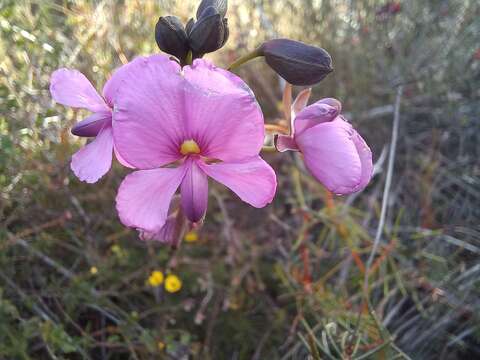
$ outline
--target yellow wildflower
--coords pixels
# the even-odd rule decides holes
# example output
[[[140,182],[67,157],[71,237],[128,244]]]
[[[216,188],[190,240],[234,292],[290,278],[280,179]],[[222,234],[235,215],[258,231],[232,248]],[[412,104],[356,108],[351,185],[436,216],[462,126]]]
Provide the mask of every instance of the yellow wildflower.
[[[161,285],[164,281],[164,276],[162,272],[157,270],[152,272],[148,279],[148,283],[153,287],[157,287]]]
[[[111,248],[112,252],[117,253],[121,252],[121,249],[119,245],[115,244],[111,246]]]
[[[119,246],[120,245],[115,244],[111,246],[111,251],[120,259],[124,258],[126,255],[126,251]]]
[[[166,277],[165,284],[165,288],[167,292],[174,293],[180,290],[182,286],[182,282],[180,278],[178,276],[171,274],[170,274]]]
[[[166,348],[166,344],[164,342],[160,341],[157,344],[158,350],[161,351],[162,351]]]
[[[92,266],[90,269],[90,273],[93,275],[96,275],[98,272],[98,268],[96,266]]]
[[[198,241],[198,234],[197,232],[192,230],[186,233],[184,239],[187,242],[194,242]]]

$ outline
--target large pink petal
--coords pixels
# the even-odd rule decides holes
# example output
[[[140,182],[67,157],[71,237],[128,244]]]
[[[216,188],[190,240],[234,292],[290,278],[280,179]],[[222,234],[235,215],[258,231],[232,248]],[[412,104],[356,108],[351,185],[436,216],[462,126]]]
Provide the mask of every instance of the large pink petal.
[[[355,132],[349,123],[348,123],[339,118],[331,122],[325,122],[310,128],[296,137],[296,142],[304,156],[305,165],[315,178],[325,185],[327,189],[336,194],[345,194],[357,191],[362,181],[362,164],[357,149],[353,140]]]
[[[97,136],[101,129],[106,125],[110,126],[112,118],[112,114],[110,110],[95,113],[91,115],[83,120],[77,123],[71,130],[72,134],[77,136],[84,137],[92,137]]]
[[[219,163],[208,165],[204,163],[199,163],[202,169],[212,178],[228,187],[233,191],[244,201],[255,207],[260,208],[265,206],[272,201],[275,194],[277,182],[275,174],[272,168],[263,160],[258,155],[249,159],[238,162],[226,163]]]
[[[130,174],[124,179],[120,186],[116,199],[116,205],[120,219],[124,225],[131,227],[142,229],[147,232],[158,232],[164,225],[166,221],[171,200],[177,189],[182,181],[186,170],[185,165],[177,168],[162,168],[158,169],[137,171]]]
[[[206,174],[200,169],[195,160],[188,159],[185,165],[187,167],[187,171],[181,185],[181,202],[183,211],[185,215],[191,222],[195,223],[201,220],[206,213],[208,201],[208,180]]]
[[[116,69],[108,80],[105,84],[103,88],[103,95],[108,105],[113,108],[114,102],[116,96],[118,91],[125,82],[129,80],[129,76],[128,72],[129,70],[129,66],[133,63],[128,63],[123,65]]]
[[[116,148],[115,143],[114,146],[114,153],[117,160],[122,166],[133,169],[136,168],[130,164],[121,156]]]
[[[192,65],[183,67],[183,70],[186,78],[190,84],[203,89],[207,89],[213,93],[219,93],[223,94],[228,93],[238,93],[242,95],[246,92],[251,94],[252,98],[254,96],[252,91],[246,83],[239,77],[233,73],[217,67],[211,62],[205,59],[195,59]]]
[[[110,111],[110,110],[104,100],[96,91],[90,82],[83,74],[76,70],[71,70],[63,68],[58,70],[57,70],[52,74],[50,82],[50,91],[54,100],[59,103],[68,106],[76,108],[84,108],[94,112]]]
[[[112,158],[113,142],[112,129],[110,125],[106,125],[98,134],[96,138],[73,155],[71,163],[71,168],[75,174],[79,179],[88,183],[96,183],[101,177],[107,173],[111,166]]]
[[[361,164],[362,169],[360,182],[358,186],[354,191],[359,191],[364,189],[368,184],[372,178],[373,170],[373,166],[372,153],[369,147],[363,138],[354,130],[353,141],[354,143],[360,158]]]
[[[186,125],[188,137],[197,141],[200,146],[202,155],[226,161],[234,161],[257,155],[262,147],[264,139],[264,125],[262,112],[251,90],[239,77],[227,71],[218,68],[203,60],[198,60],[192,66],[184,67],[184,75],[190,86],[185,88],[185,101]]]
[[[299,112],[294,121],[294,133],[296,136],[299,135],[306,130],[321,123],[328,122],[334,120],[338,116],[339,112],[337,108],[325,103],[324,104],[322,100],[311,105],[306,107],[301,111]]]
[[[147,169],[159,167],[177,160],[181,157],[179,150],[181,144],[185,137],[185,115],[186,101],[184,96],[185,80],[180,71],[180,66],[175,62],[162,55],[156,55],[146,58],[137,58],[128,65],[128,69],[122,76],[123,86],[119,87],[115,96],[115,102],[113,118],[115,145],[122,158],[131,165],[141,169]]]
[[[121,66],[115,70],[109,80],[105,84],[103,90],[103,95],[107,103],[113,108],[114,104],[115,97],[118,91],[128,78],[128,69],[131,63],[126,64]],[[114,153],[116,158],[120,164],[126,167],[131,168],[136,168],[127,162],[120,154],[114,144]]]

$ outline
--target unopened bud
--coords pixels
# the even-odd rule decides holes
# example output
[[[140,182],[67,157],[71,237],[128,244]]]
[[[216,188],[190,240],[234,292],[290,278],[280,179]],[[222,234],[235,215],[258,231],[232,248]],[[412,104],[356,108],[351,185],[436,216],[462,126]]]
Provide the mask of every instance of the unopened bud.
[[[111,121],[112,116],[110,112],[99,112],[95,113],[83,120],[76,124],[71,130],[72,134],[81,137],[93,137],[97,136],[100,131],[105,125],[106,122]]]
[[[160,17],[156,25],[155,32],[156,41],[160,49],[165,52],[176,57],[181,61],[185,59],[189,50],[187,34],[181,21],[176,16],[168,16],[164,17]]]
[[[331,57],[328,52],[321,48],[308,45],[301,42],[285,39],[276,39],[265,42],[259,49],[260,54],[264,56],[268,65],[290,84],[295,85],[309,86],[316,84],[325,78],[329,73],[333,71]]]
[[[187,34],[187,36],[189,35],[192,29],[195,24],[195,20],[192,18],[190,18],[185,27],[185,30]]]
[[[199,19],[203,16],[203,12],[208,8],[213,7],[219,15],[223,18],[227,15],[226,14],[228,7],[228,1],[226,0],[202,0],[197,10],[196,16],[198,20]]]
[[[224,45],[228,38],[229,34],[227,19],[223,18],[214,7],[208,7],[203,11],[200,19],[191,27],[191,31],[189,33],[189,41],[191,49],[200,56],[206,53],[210,53],[219,49]]]

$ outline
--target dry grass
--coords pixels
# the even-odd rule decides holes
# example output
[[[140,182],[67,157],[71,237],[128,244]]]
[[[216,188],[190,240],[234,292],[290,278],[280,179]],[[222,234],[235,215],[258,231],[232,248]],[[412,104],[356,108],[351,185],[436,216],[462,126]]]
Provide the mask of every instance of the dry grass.
[[[293,155],[265,154],[278,173],[279,191],[274,203],[263,210],[249,208],[223,187],[212,185],[207,221],[196,242],[183,244],[177,252],[143,243],[119,223],[113,206],[116,189],[127,170],[116,166],[105,179],[93,186],[80,183],[68,169],[69,158],[82,141],[69,135],[70,126],[85,114],[54,105],[48,92],[49,74],[58,67],[69,66],[84,72],[99,88],[114,68],[138,55],[157,52],[152,32],[158,15],[175,12],[185,19],[194,12],[194,1],[0,1],[0,359],[280,359],[472,359],[480,356],[479,327],[480,186],[479,147],[480,85],[480,8],[475,1],[403,1],[397,15],[377,15],[384,2],[372,0],[284,1],[230,1],[229,19],[233,33],[227,47],[212,58],[224,66],[268,37],[284,36],[324,46],[334,57],[335,73],[314,89],[314,99],[329,95],[341,99],[348,116],[374,149],[377,172],[372,184],[363,193],[335,199],[308,175]],[[281,82],[258,60],[239,71],[255,91],[270,123],[280,119]],[[145,283],[154,269],[175,273],[183,280],[183,288],[175,295]],[[402,86],[398,134],[391,185],[384,194],[391,144],[396,92]],[[376,231],[379,250],[372,252]],[[383,203],[384,223],[380,222]]]

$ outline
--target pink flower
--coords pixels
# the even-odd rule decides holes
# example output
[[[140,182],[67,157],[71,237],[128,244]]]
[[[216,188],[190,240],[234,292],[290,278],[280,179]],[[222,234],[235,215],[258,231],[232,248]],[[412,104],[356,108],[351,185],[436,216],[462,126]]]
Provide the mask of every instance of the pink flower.
[[[276,178],[273,169],[259,157],[264,138],[264,125],[261,111],[250,89],[240,78],[203,60],[196,60],[192,66],[181,67],[162,54],[145,58],[138,58],[132,62],[115,99],[113,128],[115,143],[119,153],[128,162],[140,170],[128,175],[122,183],[117,196],[117,208],[121,221],[128,226],[141,229],[148,233],[158,233],[166,222],[172,196],[180,187],[182,211],[190,221],[196,223],[205,216],[208,198],[208,176],[230,188],[244,201],[255,207],[263,207],[272,201],[276,188]]]
[[[373,168],[371,151],[364,140],[340,114],[341,104],[338,100],[330,98],[323,99],[309,106],[305,107],[307,103],[310,91],[306,90],[299,95],[292,107],[292,136],[278,135],[276,142],[277,149],[282,152],[289,150],[300,151],[304,157],[304,163],[313,176],[319,181],[330,191],[338,195],[348,194],[359,191],[365,188],[371,179]]]
[[[75,125],[72,130],[72,134],[83,137],[94,137],[96,138],[72,156],[71,169],[80,180],[90,183],[95,183],[110,169],[112,160],[112,152],[114,148],[112,126],[112,115],[113,99],[127,67],[126,65],[117,70],[112,77],[105,85],[103,91],[103,97],[98,94],[92,85],[84,75],[78,71],[63,68],[55,71],[51,76],[50,91],[54,100],[61,104],[76,108],[84,108],[94,113]],[[123,166],[132,167],[117,155],[119,161]]]

